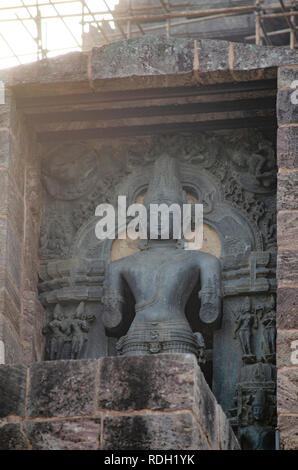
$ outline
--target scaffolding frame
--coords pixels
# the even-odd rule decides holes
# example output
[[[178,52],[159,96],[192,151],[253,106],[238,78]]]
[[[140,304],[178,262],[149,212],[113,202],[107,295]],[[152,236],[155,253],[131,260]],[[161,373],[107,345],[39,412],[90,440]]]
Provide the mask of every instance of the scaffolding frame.
[[[22,6],[0,7],[0,13],[14,11],[16,18],[0,18],[0,23],[17,22],[21,24],[36,45],[35,50],[28,54],[17,54],[9,42],[0,31],[0,36],[12,54],[6,58],[14,58],[21,64],[21,57],[36,54],[36,60],[47,58],[49,52],[55,52],[71,50],[78,48],[82,50],[83,44],[83,36],[86,25],[94,25],[102,35],[105,44],[121,39],[127,39],[155,31],[164,31],[167,36],[171,36],[172,27],[182,26],[187,24],[204,22],[209,20],[249,14],[255,14],[255,35],[245,37],[245,41],[254,41],[258,45],[272,45],[272,37],[284,34],[289,34],[289,48],[294,49],[298,43],[298,35],[296,21],[298,14],[298,0],[272,0],[272,4],[265,6],[263,0],[256,0],[255,5],[249,6],[218,8],[213,8],[202,10],[196,10],[188,9],[189,2],[181,0],[181,3],[171,4],[171,0],[160,0],[154,5],[133,8],[131,0],[127,2],[128,8],[112,10],[108,0],[102,0],[106,7],[105,11],[93,11],[88,4],[88,0],[36,0],[32,0],[27,4],[21,0]],[[75,45],[68,48],[62,48],[48,51],[42,33],[44,20],[59,19],[66,30],[71,35]],[[287,28],[268,32],[266,25],[267,19],[284,18],[287,23]],[[67,23],[67,18],[80,18],[81,30],[81,38],[76,37]],[[59,13],[59,5],[81,4],[81,13],[63,14]],[[51,7],[56,14],[50,15],[42,15],[42,7]],[[34,20],[36,32],[35,37],[25,23]],[[106,22],[115,26],[108,31],[105,27]],[[19,16],[21,11],[26,11],[29,17]],[[33,8],[36,14],[31,13]]]

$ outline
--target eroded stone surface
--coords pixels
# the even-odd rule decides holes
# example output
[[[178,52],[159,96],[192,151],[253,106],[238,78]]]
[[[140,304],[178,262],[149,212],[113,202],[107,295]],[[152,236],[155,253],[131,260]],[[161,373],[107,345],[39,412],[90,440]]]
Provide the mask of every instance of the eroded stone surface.
[[[291,85],[294,80],[298,80],[298,67],[290,66],[288,67],[280,67],[278,71],[278,88],[291,88]]]
[[[294,348],[292,346],[293,342],[296,341],[298,345],[298,330],[277,330],[277,339],[276,343],[277,353],[277,367],[291,366],[295,365],[292,358]],[[298,353],[297,356],[298,358]]]
[[[112,410],[129,411],[145,409],[162,410],[185,409],[191,409],[193,406],[194,383],[195,357],[191,355],[175,354],[177,355],[161,355],[136,357],[113,357],[105,358],[100,361],[100,374],[98,404],[99,408]]]
[[[280,448],[283,450],[298,450],[298,416],[283,415],[279,417],[278,421],[278,425],[280,432]]]
[[[0,368],[0,419],[12,415],[24,416],[25,402],[26,379],[27,369],[24,365],[17,365],[13,366],[1,365]]]
[[[277,405],[279,414],[285,414],[298,413],[297,391],[298,383],[298,366],[290,368],[283,369],[278,371],[277,380]]]
[[[279,173],[278,178],[277,204],[278,210],[298,210],[298,170],[292,170],[284,173]]]
[[[166,450],[170,449],[181,450],[208,449],[208,445],[206,440],[202,434],[193,417],[189,412],[182,413],[162,414],[129,416],[118,416],[105,418],[104,422],[103,441],[103,449],[106,450]]]
[[[25,437],[21,431],[20,424],[16,423],[10,423],[6,424],[0,425],[0,450],[28,450],[28,443]]]
[[[278,129],[277,144],[277,152],[278,166],[281,168],[298,168],[298,126],[296,127],[283,127]]]
[[[87,415],[91,414],[94,408],[95,384],[97,361],[79,360],[81,361],[52,361],[33,364],[30,368],[30,383],[28,399],[28,406],[27,415],[31,417],[60,417],[83,415]]]
[[[96,419],[57,420],[36,422],[32,421],[25,421],[23,425],[24,430],[32,446],[32,450],[95,450],[99,449],[100,443],[100,418]]]
[[[282,212],[277,215],[277,238],[279,247],[284,246],[291,247],[297,245],[298,221],[298,211],[294,211],[290,212]]]
[[[277,116],[279,124],[296,123],[298,122],[298,108],[297,104],[293,103],[293,96],[294,90],[279,90],[277,97]]]
[[[298,309],[298,289],[294,287],[280,287],[277,291],[277,327],[287,329],[298,329],[298,317],[297,313]]]
[[[74,52],[50,59],[46,59],[29,64],[22,65],[13,69],[12,69],[10,77],[10,86],[18,86],[30,83],[40,83],[61,82],[79,80],[87,80],[88,55],[83,52]]]
[[[217,404],[217,414],[218,430],[219,448],[222,450],[240,450],[240,446],[238,441],[231,427],[226,415],[223,411],[220,405]]]
[[[278,280],[285,284],[292,284],[290,283],[297,284],[298,282],[298,266],[297,262],[298,250],[284,249],[278,252],[277,275]]]
[[[217,403],[214,395],[209,388],[201,371],[198,367],[196,373],[195,379],[194,398],[194,410],[202,427],[205,431],[208,438],[213,448],[219,448],[219,436],[218,432],[219,420],[217,412]]]

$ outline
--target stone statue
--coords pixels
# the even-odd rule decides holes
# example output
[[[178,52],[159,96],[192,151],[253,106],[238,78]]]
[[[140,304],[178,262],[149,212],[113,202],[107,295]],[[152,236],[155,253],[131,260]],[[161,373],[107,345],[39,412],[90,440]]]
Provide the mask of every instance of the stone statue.
[[[240,307],[240,311],[236,319],[235,325],[234,336],[235,340],[238,333],[243,355],[243,361],[246,363],[251,363],[256,361],[256,356],[253,354],[251,346],[252,332],[252,328],[257,328],[257,318],[255,314],[251,312],[251,302],[249,297],[247,297]]]
[[[275,358],[276,346],[276,323],[275,304],[275,300],[273,296],[271,296],[268,302],[266,302],[264,306],[261,310],[261,320],[263,327],[263,345],[265,354],[265,358],[267,362],[274,362]]]
[[[57,304],[54,309],[53,314],[53,318],[46,326],[43,330],[43,334],[48,337],[48,348],[47,355],[50,360],[54,360],[61,359],[63,352],[64,345],[67,337],[67,325],[64,320],[63,312],[59,304]]]
[[[85,312],[85,307],[84,302],[80,302],[72,317],[68,317],[64,314],[60,305],[56,305],[53,312],[53,318],[46,326],[43,330],[43,334],[47,337],[47,344],[46,357],[48,360],[71,359],[79,359],[81,355],[84,346],[88,339],[88,333],[90,329],[90,324],[95,320],[95,316],[87,316]]]
[[[81,302],[77,308],[70,323],[71,347],[70,358],[75,359],[79,358],[85,344],[88,339],[88,334],[90,327],[90,323],[95,320],[95,316],[87,317],[85,313],[85,307],[84,302]]]
[[[266,396],[264,390],[257,390],[254,397],[251,409],[253,423],[250,425],[240,429],[238,437],[241,445],[242,450],[267,450],[274,449],[274,430],[269,426],[265,426]]]
[[[219,260],[212,255],[198,251],[185,250],[173,237],[173,227],[170,227],[170,239],[162,239],[160,226],[158,226],[158,232],[148,240],[146,249],[110,264],[107,283],[108,299],[104,320],[107,329],[114,329],[127,321],[126,315],[131,323],[126,334],[119,339],[117,346],[118,353],[126,355],[139,355],[159,353],[193,353],[203,361],[202,347],[204,347],[204,340],[200,334],[194,334],[185,315],[185,306],[196,285],[200,286],[198,294],[201,304],[199,314],[201,321],[212,326],[218,325],[221,313],[221,268]],[[163,154],[155,163],[152,177],[144,201],[145,205],[148,209],[150,204],[165,204],[169,206],[174,203],[182,206],[186,199],[179,177],[176,160]],[[128,300],[127,289],[135,300],[134,312],[125,313]]]

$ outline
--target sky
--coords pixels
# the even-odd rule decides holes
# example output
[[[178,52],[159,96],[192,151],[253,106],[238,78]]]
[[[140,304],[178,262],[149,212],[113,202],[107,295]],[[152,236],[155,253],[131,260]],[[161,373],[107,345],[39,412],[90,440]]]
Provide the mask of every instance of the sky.
[[[47,16],[56,16],[57,14],[53,6],[42,6],[50,1],[48,0],[17,0],[0,0],[0,69],[11,67],[23,63],[27,63],[37,60],[37,47],[36,42],[33,38],[37,36],[36,25],[34,20],[30,18],[30,14],[36,17],[36,7],[28,7],[28,10],[22,6],[22,2],[26,5],[34,5],[38,4],[42,17]],[[47,56],[51,57],[72,51],[80,50],[82,29],[81,22],[81,16],[66,18],[64,20],[70,30],[69,32],[67,28],[59,18],[47,19],[42,19],[42,27],[43,47],[49,51]],[[69,0],[52,0],[60,14],[77,14],[81,15],[82,9],[82,5],[80,0],[75,0],[70,3]],[[84,0],[93,12],[102,12],[107,10],[103,0]],[[107,0],[108,4],[112,10],[119,0]],[[106,15],[96,15],[97,19],[108,19],[112,17],[108,14]],[[23,23],[17,18],[28,18]],[[88,31],[88,25],[85,25],[85,31]],[[85,16],[86,20],[93,18]]]

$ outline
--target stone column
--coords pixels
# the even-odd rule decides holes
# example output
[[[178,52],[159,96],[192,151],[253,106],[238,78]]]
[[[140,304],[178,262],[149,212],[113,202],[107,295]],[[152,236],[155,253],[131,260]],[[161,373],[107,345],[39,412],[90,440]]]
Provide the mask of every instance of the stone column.
[[[278,288],[277,293],[277,365],[278,369],[277,400],[278,424],[280,431],[281,449],[298,449],[298,404],[297,400],[298,384],[298,89],[295,93],[293,81],[298,79],[298,66],[279,67],[278,80],[278,98],[277,102],[278,128],[277,150],[278,164],[277,217],[278,252],[277,269]]]
[[[39,316],[35,314],[40,308],[37,299],[37,276],[39,219],[40,213],[40,196],[39,192],[40,178],[38,171],[38,160],[34,146],[35,138],[23,118],[21,111],[17,108],[15,97],[9,86],[5,71],[1,71],[0,80],[5,86],[5,102],[0,104],[0,363],[30,362],[40,356],[41,333],[35,334],[36,328],[35,322],[42,318],[42,311]],[[37,327],[37,331],[41,331],[41,327]],[[33,347],[34,340],[37,345]]]

